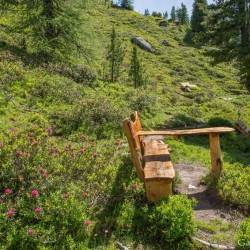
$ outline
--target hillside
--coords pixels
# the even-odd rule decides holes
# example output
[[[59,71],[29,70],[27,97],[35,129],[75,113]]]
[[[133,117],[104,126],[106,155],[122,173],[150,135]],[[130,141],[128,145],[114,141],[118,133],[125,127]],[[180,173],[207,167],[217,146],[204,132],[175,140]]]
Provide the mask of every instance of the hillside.
[[[185,39],[188,27],[170,23],[165,27],[158,26],[161,19],[150,16],[146,17],[138,13],[117,8],[109,8],[100,3],[94,5],[90,3],[89,8],[81,13],[88,22],[88,47],[92,47],[92,57],[80,57],[68,62],[39,63],[22,50],[21,38],[0,29],[0,112],[1,116],[0,155],[1,163],[0,190],[4,195],[0,207],[2,215],[0,222],[1,233],[8,231],[8,238],[4,233],[0,234],[0,244],[14,250],[21,243],[24,249],[116,249],[115,244],[119,240],[132,249],[139,249],[139,242],[146,249],[165,249],[166,244],[172,249],[206,249],[194,243],[190,243],[190,234],[197,234],[195,227],[206,232],[215,243],[233,244],[239,222],[209,221],[193,220],[190,215],[194,204],[184,196],[175,195],[169,203],[153,207],[146,202],[145,192],[135,173],[120,122],[134,110],[138,111],[145,129],[156,129],[207,126],[233,126],[238,117],[250,126],[250,94],[240,82],[237,69],[231,65],[226,64],[212,65],[212,59],[208,56],[210,48],[190,46]],[[214,188],[220,200],[241,214],[249,216],[250,200],[249,180],[250,162],[250,142],[236,131],[235,133],[220,137],[225,169],[223,176],[216,185],[209,176],[203,179],[203,183]],[[173,150],[171,154],[173,164],[197,166],[208,170],[210,166],[209,143],[206,136],[186,136],[179,140],[165,138]],[[155,53],[151,53],[138,47],[140,57],[148,79],[147,85],[134,88],[129,75],[130,62],[133,45],[130,40],[135,36],[143,38],[155,48]],[[123,64],[123,72],[116,83],[107,82],[109,75],[106,57],[113,24],[126,52]],[[167,216],[169,209],[173,211],[173,222],[182,227],[187,228],[188,233],[170,229],[175,233],[169,235],[163,233],[168,231],[159,211]],[[45,193],[29,204],[30,195],[24,194],[24,190],[40,190]],[[0,17],[0,27],[10,26],[14,16],[7,14]],[[181,90],[181,82],[187,82],[198,86],[190,91]],[[5,214],[13,209],[16,213],[17,222],[15,226]],[[32,214],[33,205],[44,210],[42,216]],[[32,228],[36,232],[33,241],[26,232]],[[13,190],[13,199],[5,194],[7,189]],[[179,214],[184,205],[186,209],[184,214]],[[189,218],[192,228],[187,226]],[[36,141],[39,147],[33,147]],[[221,234],[216,238],[218,230]],[[142,233],[146,226],[147,232]]]

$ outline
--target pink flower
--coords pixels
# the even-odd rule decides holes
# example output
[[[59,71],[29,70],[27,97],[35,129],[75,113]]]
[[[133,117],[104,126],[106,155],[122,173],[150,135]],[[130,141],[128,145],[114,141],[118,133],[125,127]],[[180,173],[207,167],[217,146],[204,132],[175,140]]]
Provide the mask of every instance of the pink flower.
[[[97,158],[98,154],[97,152],[94,152],[93,155],[94,158]]]
[[[19,181],[22,181],[23,180],[23,176],[19,175],[18,177]]]
[[[67,147],[66,146],[65,151],[69,151],[70,149],[71,148]]]
[[[66,199],[69,198],[69,194],[65,193],[67,194],[65,194],[62,196]]]
[[[6,188],[5,193],[8,194],[12,193],[12,190],[11,189],[7,189]]]
[[[25,156],[27,157],[31,156],[30,155],[29,151],[26,151]]]
[[[21,155],[22,153],[22,151],[21,150],[17,150],[16,153],[17,155]]]
[[[49,150],[51,151],[55,151],[55,148],[54,147],[50,147]]]
[[[45,172],[44,168],[41,168],[38,170],[42,173],[44,173]]]
[[[38,190],[32,190],[31,193],[32,196],[38,196],[39,194]]]
[[[55,156],[58,157],[60,156],[59,153],[55,153]]]
[[[84,149],[80,149],[80,153],[84,153],[86,151]]]
[[[0,143],[0,148],[3,147],[4,144],[1,142]]]
[[[85,135],[81,135],[81,139],[84,139],[85,141],[86,137]]]
[[[137,183],[135,183],[131,185],[133,186],[132,187],[135,189],[137,189],[139,187]]]
[[[33,141],[34,139],[34,137],[33,136],[29,136],[28,139],[29,141]]]
[[[33,234],[33,230],[32,229],[28,229],[27,233],[30,235]]]
[[[85,197],[87,197],[87,193],[86,192],[82,192],[82,196]]]
[[[87,219],[84,223],[85,226],[89,226],[90,225],[90,221],[88,220]]]
[[[40,208],[42,207],[37,207],[35,210],[36,213],[40,213],[42,209]]]
[[[52,132],[52,128],[50,127],[47,129],[48,133],[51,133]]]
[[[75,157],[76,155],[76,153],[75,152],[71,152],[72,157]]]
[[[38,141],[34,141],[32,145],[35,146],[39,145],[38,144]]]
[[[47,173],[43,173],[42,176],[44,178],[48,177],[47,176]]]
[[[10,217],[14,214],[14,210],[12,209],[7,212],[8,216],[10,216]]]

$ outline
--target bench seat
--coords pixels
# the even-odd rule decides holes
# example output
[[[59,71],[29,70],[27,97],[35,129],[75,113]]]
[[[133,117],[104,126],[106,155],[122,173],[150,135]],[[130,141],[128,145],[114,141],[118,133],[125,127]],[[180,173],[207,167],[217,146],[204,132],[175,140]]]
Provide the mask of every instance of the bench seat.
[[[144,171],[145,185],[148,201],[154,203],[159,201],[165,198],[172,193],[172,183],[175,178],[175,173],[168,149],[168,145],[166,145],[163,141],[159,140],[154,140],[144,141],[144,154],[143,158],[144,164]]]

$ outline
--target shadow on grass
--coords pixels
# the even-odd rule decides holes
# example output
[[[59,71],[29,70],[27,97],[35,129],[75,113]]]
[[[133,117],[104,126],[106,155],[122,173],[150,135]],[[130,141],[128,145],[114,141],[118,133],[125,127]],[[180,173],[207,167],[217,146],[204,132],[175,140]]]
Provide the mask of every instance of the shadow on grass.
[[[98,222],[95,225],[91,235],[90,234],[88,246],[91,249],[95,249],[99,246],[103,247],[108,244],[110,240],[113,233],[117,234],[116,230],[117,228],[117,220],[119,216],[121,211],[121,207],[122,207],[126,199],[125,186],[126,188],[135,177],[132,170],[133,168],[133,163],[128,157],[124,157],[123,163],[117,171],[116,175],[109,197],[103,205],[102,203],[102,208],[98,214],[97,212],[96,218]]]

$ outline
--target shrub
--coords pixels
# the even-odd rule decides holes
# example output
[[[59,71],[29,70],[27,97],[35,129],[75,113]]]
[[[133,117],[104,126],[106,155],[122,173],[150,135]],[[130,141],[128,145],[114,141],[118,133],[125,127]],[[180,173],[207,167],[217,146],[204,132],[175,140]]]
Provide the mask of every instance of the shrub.
[[[98,99],[94,97],[88,97],[88,98],[77,100],[75,104],[72,108],[63,110],[57,114],[54,114],[50,117],[55,125],[57,135],[65,133],[69,134],[76,130],[81,128],[85,130],[85,133],[97,135],[97,138],[105,138],[109,137],[113,135],[117,135],[121,133],[121,123],[124,114],[123,109],[116,105],[110,100],[104,97],[102,99]]]
[[[193,214],[193,205],[195,204],[194,200],[190,200],[185,196],[181,195],[178,195],[170,197],[165,201],[161,202],[160,204],[155,206],[152,210],[151,214],[149,216],[150,230],[152,237],[159,238],[167,242],[171,243],[179,240],[183,238],[191,236],[194,231]]]
[[[247,250],[245,249],[250,249],[250,218],[247,218],[243,220],[240,225],[236,236],[235,239],[236,249],[242,249]]]
[[[84,84],[85,85],[90,86],[97,80],[98,74],[96,70],[86,65],[80,64],[65,65],[65,64],[54,65],[50,64],[49,67],[49,69],[53,72],[59,73],[60,75],[68,77],[75,81],[75,82]]]
[[[0,135],[0,191],[1,195],[0,202],[0,242],[1,248],[12,249],[46,249],[76,249],[79,242],[84,243],[89,235],[88,229],[90,217],[89,211],[87,207],[88,195],[92,193],[91,198],[91,202],[97,203],[103,196],[98,195],[108,193],[110,188],[110,178],[112,170],[105,169],[105,173],[102,173],[102,182],[98,183],[102,170],[101,165],[111,159],[113,152],[117,150],[117,145],[105,145],[102,151],[99,151],[95,142],[88,140],[85,135],[74,138],[74,143],[61,141],[53,136],[53,129],[49,128],[45,130],[33,124],[27,131],[23,131],[13,128],[4,132],[4,135]]]
[[[243,167],[245,166],[239,163],[237,163],[230,165],[228,164],[224,164],[224,173],[222,177],[220,178],[217,186],[219,194],[224,200],[230,203],[234,203],[249,211],[250,207],[250,190],[249,186],[250,178],[250,167]]]
[[[213,117],[209,119],[208,124],[210,126],[222,126],[233,127],[233,126],[232,122],[224,118],[218,117]]]
[[[147,206],[141,207],[136,211],[136,216],[137,234],[142,231],[146,236],[147,240],[154,246],[158,245],[160,249],[168,249],[168,247],[171,249],[190,249],[191,245],[190,237],[194,233],[195,225],[194,227],[193,207],[195,203],[194,199],[190,200],[184,195],[176,195],[168,198],[160,203],[155,205],[151,207]],[[145,227],[147,229],[145,232]]]

